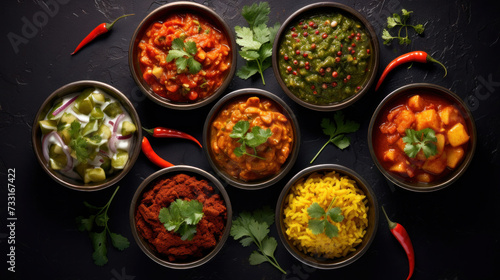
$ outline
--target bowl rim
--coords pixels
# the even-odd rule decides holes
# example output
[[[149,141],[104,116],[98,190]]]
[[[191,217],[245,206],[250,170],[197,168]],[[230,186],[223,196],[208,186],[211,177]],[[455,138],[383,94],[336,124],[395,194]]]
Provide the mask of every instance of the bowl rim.
[[[171,109],[184,110],[189,110],[199,108],[210,103],[219,97],[227,88],[231,82],[236,71],[237,53],[235,37],[230,27],[224,19],[220,15],[210,8],[204,5],[198,3],[186,1],[179,1],[177,2],[168,3],[157,8],[148,14],[139,24],[135,30],[129,43],[128,58],[129,69],[136,84],[143,93],[151,100],[157,104]],[[153,23],[163,19],[176,11],[182,9],[184,14],[188,12],[204,16],[209,22],[213,24],[226,34],[231,50],[231,63],[230,68],[222,84],[210,96],[192,103],[185,102],[177,103],[160,96],[152,91],[150,87],[143,81],[139,63],[136,58],[136,54],[134,50],[139,40],[138,36],[143,34],[148,27]]]
[[[273,46],[272,65],[274,75],[280,86],[287,96],[300,105],[312,110],[321,111],[334,111],[343,109],[355,103],[370,90],[375,81],[380,62],[380,50],[377,33],[369,21],[359,12],[353,8],[347,5],[335,2],[319,2],[304,6],[289,16],[281,26],[276,35]],[[314,10],[326,9],[337,9],[359,20],[364,26],[371,39],[373,60],[372,71],[364,87],[357,93],[339,102],[322,105],[309,103],[295,96],[285,84],[279,71],[278,57],[279,45],[283,34],[290,24],[299,18],[303,14],[311,13]]]
[[[431,192],[443,189],[449,186],[461,177],[471,163],[476,150],[477,138],[477,133],[474,118],[471,112],[463,100],[455,93],[448,89],[438,85],[429,83],[413,83],[397,88],[390,93],[379,103],[371,117],[368,129],[368,144],[371,156],[373,161],[379,170],[389,182],[408,191],[419,192]],[[373,146],[373,130],[380,113],[385,107],[389,103],[393,100],[405,94],[409,94],[415,90],[429,90],[433,92],[438,92],[443,97],[458,106],[467,124],[470,135],[471,142],[466,155],[459,167],[449,174],[449,178],[437,184],[419,182],[415,184],[411,184],[396,177],[384,169],[380,163],[375,153]]]
[[[354,262],[363,256],[368,250],[375,238],[378,229],[379,217],[379,207],[377,198],[373,190],[364,178],[360,176],[357,172],[345,166],[337,164],[319,164],[304,168],[291,178],[282,190],[277,201],[275,212],[275,223],[280,240],[288,252],[294,257],[301,262],[312,267],[320,269],[334,269],[346,266]],[[324,171],[334,171],[342,175],[349,177],[357,183],[359,189],[363,190],[367,198],[373,205],[369,210],[369,215],[373,217],[371,232],[368,228],[364,238],[368,235],[368,240],[354,252],[345,257],[334,260],[334,263],[323,263],[312,261],[313,257],[305,259],[297,254],[296,249],[287,239],[283,231],[284,226],[282,217],[282,213],[284,206],[284,202],[290,190],[299,179],[310,175],[315,172],[321,172]]]
[[[131,170],[138,158],[141,150],[140,142],[142,138],[141,122],[138,114],[135,108],[126,95],[114,87],[106,83],[93,80],[79,80],[64,85],[55,90],[47,97],[39,108],[35,116],[33,121],[31,137],[32,147],[38,162],[44,171],[53,179],[58,183],[73,190],[84,191],[96,191],[104,189],[118,182]],[[136,132],[137,139],[133,149],[130,152],[129,161],[123,170],[104,182],[87,184],[81,184],[68,182],[69,178],[48,167],[45,159],[42,154],[40,137],[41,133],[38,122],[42,117],[42,112],[58,98],[64,96],[78,92],[87,87],[91,87],[100,88],[120,101],[121,105],[126,109],[138,128]]]
[[[218,179],[208,172],[194,166],[182,165],[178,165],[161,169],[148,176],[139,186],[136,190],[131,201],[129,212],[129,220],[133,237],[142,252],[155,262],[163,266],[174,269],[188,269],[200,266],[206,263],[216,256],[223,247],[229,236],[232,223],[232,208],[230,199],[228,194],[224,187]],[[182,173],[190,173],[199,179],[206,179],[222,197],[226,206],[226,221],[223,235],[221,237],[214,248],[208,254],[201,258],[190,262],[182,263],[169,262],[154,254],[147,243],[137,231],[135,220],[135,216],[138,203],[144,192],[149,189],[150,183],[163,176],[173,175]]]
[[[295,115],[289,106],[278,96],[268,91],[256,88],[245,88],[233,91],[227,94],[214,105],[206,117],[203,129],[203,142],[204,150],[210,165],[217,175],[229,184],[240,189],[251,190],[256,190],[265,188],[270,186],[282,179],[291,170],[294,165],[299,153],[301,138],[299,123]],[[292,151],[283,165],[281,170],[275,175],[256,182],[251,181],[247,182],[236,179],[222,171],[212,159],[210,149],[210,142],[209,138],[210,125],[213,119],[220,110],[222,108],[230,101],[247,95],[250,96],[262,96],[271,100],[281,107],[282,111],[287,114],[287,118],[291,121],[295,139],[294,140]]]

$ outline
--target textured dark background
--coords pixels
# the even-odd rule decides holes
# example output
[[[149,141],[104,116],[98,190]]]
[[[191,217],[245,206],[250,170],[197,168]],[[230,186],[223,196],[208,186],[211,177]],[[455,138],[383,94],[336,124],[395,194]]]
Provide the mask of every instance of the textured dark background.
[[[164,126],[184,130],[200,140],[204,118],[211,106],[190,111],[176,111],[161,107],[148,99],[141,93],[130,75],[127,59],[129,41],[137,25],[150,11],[169,1],[107,0],[84,1],[70,0],[13,0],[1,2],[0,48],[2,56],[0,66],[0,135],[0,279],[39,279],[289,279],[406,279],[408,264],[403,250],[391,235],[382,215],[376,237],[366,254],[352,265],[337,270],[323,271],[304,266],[290,255],[280,242],[276,252],[277,261],[290,273],[285,276],[268,264],[249,266],[247,259],[252,249],[244,248],[230,237],[220,253],[206,265],[192,270],[178,271],[159,266],[142,253],[132,238],[128,214],[131,198],[140,182],[157,169],[142,154],[129,174],[119,183],[121,187],[109,211],[111,229],[126,236],[132,243],[123,253],[108,247],[109,263],[101,268],[93,265],[91,245],[87,235],[76,231],[74,217],[87,213],[82,202],[87,201],[97,205],[105,204],[115,187],[92,193],[76,192],[60,186],[46,175],[35,159],[30,138],[33,119],[40,105],[51,92],[70,82],[85,79],[92,79],[108,83],[122,91],[133,102],[145,127]],[[448,66],[448,76],[444,78],[442,69],[437,65],[415,64],[410,68],[403,66],[392,73],[377,93],[372,90],[354,105],[344,110],[348,118],[360,122],[361,129],[351,136],[352,145],[343,151],[329,145],[315,163],[337,163],[353,169],[367,180],[392,218],[405,226],[412,238],[416,256],[416,267],[413,279],[493,279],[498,276],[500,259],[499,230],[500,199],[499,118],[500,71],[498,2],[494,1],[446,1],[375,0],[371,1],[339,1],[356,9],[368,18],[380,37],[387,16],[404,8],[413,11],[412,23],[426,23],[425,36],[412,38],[414,43],[406,47],[395,44],[389,47],[381,45],[381,71],[390,60],[407,51],[424,50]],[[415,82],[434,83],[450,89],[466,100],[475,118],[479,140],[474,159],[466,174],[449,188],[433,193],[413,193],[390,185],[374,165],[367,146],[367,126],[376,106],[391,90]],[[322,117],[332,117],[332,113],[318,113],[298,106],[284,95],[270,69],[265,72],[266,86],[258,78],[243,80],[235,77],[226,92],[249,87],[266,89],[283,98],[292,108],[298,117],[302,132],[302,144],[298,159],[291,173],[277,184],[264,190],[248,191],[227,187],[235,212],[255,209],[263,205],[275,206],[279,192],[293,174],[308,166],[311,158],[326,140],[319,125]],[[191,165],[211,171],[204,152],[189,142],[170,139],[151,139],[152,144],[158,153],[173,163]],[[8,168],[16,168],[16,274],[7,271],[7,175]],[[221,14],[230,26],[247,25],[239,13],[243,6],[252,2],[244,0],[201,1]],[[69,55],[81,39],[100,22],[108,22],[125,13],[136,14],[117,23],[112,32],[98,39],[75,56]],[[284,1],[271,1],[271,23],[282,22],[293,12],[311,2],[306,0]],[[26,38],[16,49],[7,37],[10,32]],[[38,24],[33,31],[23,28],[26,22]],[[273,225],[271,235],[278,237]],[[237,66],[244,65],[240,57]]]

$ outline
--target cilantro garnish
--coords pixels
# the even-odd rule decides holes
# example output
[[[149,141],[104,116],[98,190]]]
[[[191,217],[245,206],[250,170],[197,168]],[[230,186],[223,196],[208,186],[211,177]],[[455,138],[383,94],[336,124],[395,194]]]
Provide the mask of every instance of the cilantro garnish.
[[[247,79],[258,72],[261,76],[263,84],[265,85],[263,71],[270,67],[271,65],[272,48],[275,36],[280,26],[278,22],[272,27],[268,27],[267,23],[269,19],[270,8],[268,2],[260,2],[259,4],[255,3],[250,6],[244,6],[242,9],[242,15],[248,23],[249,27],[245,27],[235,26],[235,30],[237,37],[236,42],[241,47],[240,56],[247,61],[246,65],[242,67],[237,71],[236,75],[243,79]]]
[[[394,13],[392,17],[387,17],[387,28],[393,28],[399,26],[399,28],[397,36],[392,36],[387,29],[384,29],[382,35],[382,39],[384,39],[384,45],[390,45],[393,39],[398,39],[400,45],[407,45],[411,43],[411,39],[409,39],[408,32],[408,28],[413,28],[416,33],[420,35],[423,34],[425,27],[421,24],[414,25],[406,24],[409,18],[412,11],[407,11],[406,9],[402,9],[402,16],[396,13]],[[405,32],[405,36],[402,36],[401,32],[404,28]]]
[[[419,151],[422,150],[426,158],[437,154],[437,148],[436,144],[437,140],[434,130],[430,128],[426,128],[418,131],[411,129],[406,129],[405,131],[406,137],[405,135],[402,139],[405,144],[404,150],[407,155],[411,158],[415,158]]]
[[[350,145],[350,138],[344,135],[347,133],[351,133],[358,130],[360,125],[353,121],[348,120],[344,122],[344,116],[341,111],[337,111],[334,115],[334,124],[330,119],[326,118],[322,119],[321,125],[324,134],[330,136],[329,140],[325,143],[319,151],[311,161],[311,165],[318,156],[329,143],[332,143],[342,150],[346,148]]]
[[[173,231],[181,235],[181,240],[192,240],[197,231],[196,230],[196,226],[203,216],[203,204],[196,200],[192,200],[188,201],[180,199],[178,199],[171,203],[168,208],[162,208],[159,213],[159,218],[160,222],[164,224],[165,228],[169,231]]]
[[[269,137],[273,135],[269,128],[263,130],[261,127],[257,126],[252,127],[251,131],[248,131],[250,127],[250,123],[248,121],[244,121],[240,120],[234,125],[231,133],[229,136],[232,138],[240,138],[237,142],[241,145],[233,150],[234,154],[239,157],[243,155],[247,155],[255,157],[261,159],[265,159],[257,155],[256,147],[266,142]],[[253,148],[255,154],[250,154],[246,152],[246,146]]]
[[[77,217],[76,220],[78,230],[82,232],[87,230],[94,250],[92,257],[96,265],[101,266],[108,262],[107,253],[107,233],[111,239],[111,242],[114,247],[121,251],[129,247],[130,243],[127,238],[119,234],[111,232],[108,226],[109,217],[107,213],[110,205],[119,188],[118,186],[115,191],[107,203],[101,207],[96,207],[84,201],[84,205],[91,211],[96,213],[85,218],[82,216]]]
[[[316,202],[312,204],[307,210],[308,214],[313,219],[309,219],[308,228],[311,229],[312,233],[316,235],[324,233],[330,238],[337,237],[338,235],[338,228],[332,223],[327,219],[330,218],[334,222],[342,222],[345,217],[341,214],[342,210],[338,207],[331,208],[335,200],[335,197],[331,202],[326,211]]]
[[[230,234],[236,240],[240,239],[240,243],[245,247],[249,246],[253,243],[258,247],[258,251],[253,251],[249,258],[250,265],[257,265],[267,261],[286,275],[286,273],[279,265],[274,255],[274,253],[277,247],[277,242],[275,238],[267,235],[270,233],[269,227],[274,223],[274,212],[268,207],[264,207],[264,208],[257,210],[252,213],[246,212],[242,212],[232,223]]]
[[[202,67],[201,63],[195,60],[193,56],[197,53],[197,48],[195,42],[191,41],[184,42],[182,38],[177,38],[172,41],[172,49],[168,53],[166,60],[168,62],[175,60],[176,65],[178,70],[182,71],[188,68],[191,74],[195,74],[199,72]]]

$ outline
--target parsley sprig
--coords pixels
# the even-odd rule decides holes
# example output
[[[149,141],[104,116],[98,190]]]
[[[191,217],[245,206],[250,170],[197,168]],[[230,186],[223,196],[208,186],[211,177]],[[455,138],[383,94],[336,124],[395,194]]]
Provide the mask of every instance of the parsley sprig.
[[[204,216],[202,203],[196,200],[192,200],[188,201],[180,199],[177,199],[170,204],[168,208],[164,207],[160,209],[159,216],[160,222],[164,224],[165,228],[169,231],[173,231],[181,235],[181,240],[192,240],[197,231],[196,230],[196,226],[203,217]]]
[[[175,61],[178,71],[183,71],[187,68],[191,74],[195,74],[199,72],[202,67],[201,63],[195,60],[193,56],[197,53],[197,49],[195,41],[190,41],[184,42],[182,38],[177,38],[172,41],[172,49],[168,53],[166,60],[167,62]]]
[[[411,129],[406,129],[405,131],[406,137],[405,135],[402,139],[405,144],[404,150],[407,155],[411,158],[415,158],[421,149],[422,150],[426,158],[437,154],[437,148],[436,144],[437,140],[434,130],[430,128],[426,128],[418,131]]]
[[[329,140],[325,143],[322,147],[310,162],[311,165],[319,155],[328,144],[331,143],[335,145],[342,150],[346,148],[350,145],[350,138],[344,135],[358,130],[360,125],[353,121],[348,120],[344,121],[344,116],[341,111],[337,111],[334,115],[334,122],[327,118],[323,118],[321,124],[324,134],[330,136]]]
[[[269,227],[274,223],[274,212],[268,207],[261,208],[263,209],[256,210],[252,213],[246,212],[242,212],[232,223],[230,234],[236,240],[240,239],[240,243],[245,247],[249,246],[253,243],[258,247],[258,251],[253,251],[249,258],[250,265],[257,265],[267,261],[286,275],[286,273],[280,266],[274,256],[274,253],[277,247],[277,242],[275,238],[267,235],[270,233]]]
[[[119,188],[117,187],[108,202],[103,207],[96,207],[84,201],[84,205],[90,210],[88,211],[95,212],[86,218],[82,216],[77,217],[76,220],[78,230],[82,232],[87,231],[94,250],[92,257],[96,265],[101,266],[108,262],[107,253],[107,234],[111,238],[111,242],[114,247],[121,251],[129,247],[130,243],[127,238],[119,234],[111,232],[108,225],[109,218],[108,214],[108,210],[111,203]]]
[[[265,85],[263,71],[270,67],[271,65],[272,48],[277,31],[280,27],[280,23],[276,22],[273,27],[268,27],[267,24],[269,20],[270,8],[268,2],[260,2],[259,4],[255,3],[250,6],[244,6],[242,9],[242,15],[248,23],[249,27],[234,26],[237,37],[236,42],[241,48],[239,55],[247,61],[246,65],[242,67],[237,71],[236,75],[243,79],[247,79],[258,72],[260,74],[263,84]]]
[[[247,155],[255,157],[261,159],[265,159],[257,155],[256,147],[266,142],[269,137],[273,135],[269,128],[263,130],[261,127],[257,126],[252,127],[251,131],[248,131],[250,127],[250,123],[248,121],[244,121],[240,120],[234,125],[231,133],[229,136],[232,138],[240,138],[237,142],[241,145],[233,150],[234,154],[239,157],[243,155]],[[254,150],[254,154],[246,153],[246,147],[248,146]]]
[[[324,233],[330,238],[337,237],[338,235],[338,227],[328,220],[329,217],[333,222],[343,222],[344,217],[341,213],[340,207],[336,207],[332,208],[334,202],[336,198],[333,198],[330,204],[326,210],[321,207],[316,201],[306,210],[311,218],[308,223],[308,228],[311,229],[312,233],[316,235]]]
[[[423,34],[425,28],[422,24],[412,25],[408,24],[407,22],[410,16],[413,11],[407,11],[406,9],[402,9],[402,15],[394,13],[392,17],[387,17],[387,27],[390,29],[399,26],[399,30],[398,31],[397,36],[392,36],[387,29],[384,29],[382,35],[382,39],[384,39],[384,45],[390,45],[393,39],[398,39],[400,45],[407,45],[411,43],[411,39],[409,39],[408,32],[408,28],[411,28],[419,35]],[[401,35],[403,28],[405,32],[405,36]]]

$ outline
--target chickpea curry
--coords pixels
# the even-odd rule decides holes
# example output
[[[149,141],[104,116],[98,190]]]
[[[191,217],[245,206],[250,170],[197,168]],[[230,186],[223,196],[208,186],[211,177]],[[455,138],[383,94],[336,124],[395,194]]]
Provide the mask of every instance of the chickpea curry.
[[[245,181],[249,181],[261,179],[271,176],[279,172],[281,167],[286,161],[291,151],[294,141],[294,133],[291,122],[281,111],[279,106],[269,99],[261,97],[251,96],[236,99],[221,109],[212,122],[209,136],[211,153],[213,154],[215,162],[232,177]],[[237,130],[254,134],[250,137],[244,136],[238,137]],[[252,145],[255,139],[262,139],[259,145]]]
[[[428,183],[436,180],[457,167],[462,161],[467,150],[470,137],[463,115],[452,103],[445,99],[432,95],[423,93],[399,99],[386,108],[378,122],[378,129],[374,129],[373,144],[376,156],[385,169],[413,181]]]

